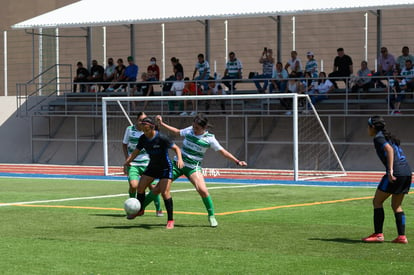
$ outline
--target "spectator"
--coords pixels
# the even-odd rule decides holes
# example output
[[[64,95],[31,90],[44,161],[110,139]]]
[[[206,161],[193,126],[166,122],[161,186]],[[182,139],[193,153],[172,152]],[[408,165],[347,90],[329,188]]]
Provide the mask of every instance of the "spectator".
[[[137,76],[139,71],[139,67],[134,63],[134,60],[132,56],[128,56],[127,60],[129,64],[126,68],[125,71],[125,81],[128,82],[134,82],[137,80]]]
[[[317,88],[318,83],[317,79],[312,79],[310,72],[305,72],[304,77],[301,82],[302,82],[302,86],[301,84],[302,89],[302,93],[311,94],[313,94],[315,89]]]
[[[280,92],[285,92],[287,84],[288,74],[287,70],[283,68],[283,64],[281,62],[277,62],[272,74],[272,78],[270,88],[270,93],[273,93],[273,90],[276,89]]]
[[[135,95],[136,91],[138,94],[138,96],[154,96],[154,94],[153,85],[149,82],[148,78],[148,74],[145,72],[141,74],[141,82],[137,83],[136,85],[133,89],[132,95]],[[145,110],[147,106],[149,101],[145,101],[144,105],[143,110]],[[133,106],[135,110],[135,102],[133,102]]]
[[[74,77],[73,92],[76,93],[78,83],[80,83],[80,91],[81,93],[86,91],[86,84],[82,84],[83,82],[87,82],[88,77],[89,75],[89,71],[85,68],[83,67],[83,63],[79,61],[77,64],[76,76]]]
[[[290,67],[291,73],[290,71],[289,77],[296,78],[302,77],[303,75],[303,70],[301,61],[297,56],[297,52],[295,51],[291,51],[291,59],[286,63],[285,68],[287,71]]]
[[[103,81],[106,82],[111,82],[115,79],[116,71],[116,67],[114,63],[113,58],[108,58],[108,64],[105,69],[103,77]],[[104,84],[103,86],[105,90],[110,86],[108,84]]]
[[[185,84],[182,73],[177,71],[176,75],[176,79],[173,83],[170,90],[170,96],[182,96]],[[171,114],[175,111],[175,107],[177,103],[178,105],[178,110],[180,111],[180,115],[182,116],[187,115],[185,111],[184,113],[184,108],[183,101],[175,101],[170,100],[172,101],[168,101],[168,105],[170,114]]]
[[[328,75],[330,78],[345,77],[347,77],[346,78],[342,79],[345,83],[346,85],[347,83],[347,78],[348,78],[353,74],[353,65],[352,58],[346,54],[345,53],[343,48],[338,48],[337,51],[337,55],[334,60],[333,72]],[[336,89],[338,88],[336,81],[338,79],[331,79],[331,81]]]
[[[235,53],[230,51],[229,55],[229,59],[226,64],[226,68],[224,73],[223,80],[232,80],[230,81],[223,81],[223,83],[230,91],[234,91],[235,90],[235,86],[238,81],[236,80],[242,79],[242,65],[241,61],[237,59]]]
[[[184,78],[185,84],[183,91],[183,94],[189,96],[201,95],[202,94],[200,86],[194,81],[189,81],[191,80],[187,77]],[[191,100],[192,104],[193,111],[189,114],[192,115],[192,116],[197,114],[196,109],[197,111],[197,101],[195,100]],[[184,100],[184,110],[188,110],[187,105],[188,100]]]
[[[105,69],[100,65],[98,64],[97,60],[92,60],[92,66],[90,70],[90,73],[88,77],[88,82],[91,82],[96,83],[97,87],[98,88],[93,91],[99,92],[100,86],[103,84],[98,82],[103,82],[103,78]],[[91,92],[91,87],[89,87],[89,88]]]
[[[200,53],[198,56],[198,61],[195,66],[195,68],[193,74],[193,79],[196,80],[208,80],[210,76],[210,66],[208,61],[206,59],[205,61],[204,55]],[[202,82],[199,84],[202,84],[204,88],[205,91],[207,91],[209,86],[207,82]],[[197,77],[195,77],[198,70],[199,74],[199,76]]]
[[[141,75],[141,82],[137,83],[135,87],[134,88],[134,92],[137,92],[137,95],[140,96],[154,96],[153,84],[149,83],[148,74],[145,72],[144,71]]]
[[[180,72],[182,76],[184,76],[184,72],[183,67],[179,61],[179,59],[175,57],[172,57],[171,60],[171,62],[173,66],[174,77],[176,78],[177,73]]]
[[[405,64],[404,68],[401,72],[401,75],[405,77],[407,88],[407,92],[412,92],[414,87],[414,68],[411,60],[409,59],[408,58],[405,62]]]
[[[113,82],[108,88],[107,91],[110,92],[114,91],[115,89],[119,89],[121,86],[120,82],[124,82],[125,80],[125,71],[126,67],[123,62],[123,59],[121,58],[120,57],[117,61],[117,65],[115,68],[115,74]]]
[[[400,75],[399,74],[398,70],[394,70],[392,79],[390,77],[389,83],[389,87],[390,91],[388,99],[388,103],[391,110],[391,115],[399,115],[401,114],[400,109],[401,103],[404,99],[407,86],[406,84],[406,80]]]
[[[297,80],[299,79],[292,78],[294,79],[289,79],[287,85],[287,93],[302,93],[303,89],[301,81]],[[292,98],[281,98],[280,100],[280,104],[287,110],[285,114],[287,115],[291,115],[292,113],[291,108],[292,110],[292,105],[293,101]],[[299,104],[303,106],[303,101],[299,100]]]
[[[211,77],[209,78],[210,82],[208,82],[209,89],[207,91],[207,95],[224,95],[225,93],[225,92],[222,87],[219,83],[215,82],[213,77]],[[224,100],[220,100],[220,104],[222,112],[223,114],[227,113],[225,111],[225,102]],[[205,108],[207,114],[209,113],[210,105],[211,101],[206,99]]]
[[[409,53],[409,48],[406,46],[405,45],[402,49],[402,55],[399,56],[396,61],[396,68],[400,71],[402,71],[405,67],[407,59],[408,60],[410,60],[412,64],[413,62],[414,64],[414,56],[410,54]]]
[[[311,103],[315,105],[318,101],[319,102],[328,98],[327,94],[328,94],[334,90],[334,86],[332,82],[328,79],[326,77],[326,73],[324,72],[320,72],[319,74],[319,78],[317,87],[313,90],[313,94],[309,94],[311,99]]]
[[[158,65],[156,63],[156,59],[155,57],[151,57],[150,61],[150,65],[147,67],[147,71],[148,81],[159,81],[160,73],[160,69]]]
[[[393,75],[393,71],[395,67],[396,63],[395,59],[393,55],[389,53],[386,47],[382,47],[381,50],[381,54],[378,59],[378,67],[377,72],[373,75],[378,76],[391,76]],[[379,78],[377,78],[373,80],[378,86],[385,88],[386,86],[381,82]]]
[[[263,82],[263,87],[260,85],[261,81],[255,80],[254,82],[257,89],[258,93],[263,93],[267,91],[268,83],[269,85],[269,80],[272,76],[273,69],[275,61],[273,57],[273,53],[272,49],[270,49],[264,48],[264,51],[262,52],[262,56],[260,57],[259,62],[262,66],[263,73],[258,75],[253,76],[256,79],[265,79]]]
[[[356,76],[353,79],[352,92],[358,92],[361,88],[365,94],[368,92],[370,87],[371,87],[371,79],[372,73],[370,69],[369,69],[367,65],[367,61],[362,61],[361,63],[361,67],[358,71]]]
[[[307,54],[307,58],[308,60],[305,66],[305,72],[309,72],[310,73],[312,78],[318,78],[318,64],[314,57],[314,53],[312,51],[308,51]]]

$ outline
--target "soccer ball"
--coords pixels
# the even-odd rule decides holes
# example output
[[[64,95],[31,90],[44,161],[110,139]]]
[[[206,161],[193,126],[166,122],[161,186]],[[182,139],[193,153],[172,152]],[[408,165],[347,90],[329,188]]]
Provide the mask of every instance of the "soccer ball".
[[[138,213],[140,211],[141,207],[140,202],[135,198],[128,198],[124,203],[124,209],[127,215],[134,215]]]

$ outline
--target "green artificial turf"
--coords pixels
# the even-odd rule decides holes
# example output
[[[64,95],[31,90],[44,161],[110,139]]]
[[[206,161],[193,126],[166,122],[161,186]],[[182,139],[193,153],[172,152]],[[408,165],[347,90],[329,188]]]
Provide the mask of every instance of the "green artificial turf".
[[[213,228],[209,227],[204,206],[199,196],[188,182],[174,183],[173,188],[175,229],[165,230],[166,216],[156,218],[153,205],[149,206],[144,216],[128,221],[122,209],[124,201],[127,197],[127,183],[123,181],[101,181],[50,179],[14,179],[2,178],[0,182],[0,203],[33,202],[25,205],[13,206],[0,206],[0,274],[7,274],[331,274],[410,274],[414,269],[414,250],[412,244],[402,245],[389,242],[397,236],[393,214],[387,201],[385,205],[386,220],[384,226],[385,244],[364,244],[359,239],[372,233],[372,202],[373,188],[314,187],[269,185],[261,186],[209,184],[210,193],[214,201],[219,227]],[[408,195],[403,205],[407,216],[407,238],[414,241],[413,201]],[[36,202],[46,200],[59,200],[69,198],[81,198],[76,200],[45,202]],[[107,195],[119,195],[114,197],[100,198]]]

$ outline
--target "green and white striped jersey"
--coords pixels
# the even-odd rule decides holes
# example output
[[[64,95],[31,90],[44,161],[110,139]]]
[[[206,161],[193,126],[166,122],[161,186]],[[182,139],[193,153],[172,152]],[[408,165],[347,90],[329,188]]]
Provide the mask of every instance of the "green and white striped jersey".
[[[143,132],[136,129],[137,128],[133,125],[134,126],[129,126],[126,128],[123,140],[123,144],[127,144],[128,155],[129,155],[135,150],[140,136],[143,135]],[[131,163],[132,166],[147,166],[149,162],[149,156],[146,152],[144,148],[140,153]]]
[[[215,151],[219,151],[223,149],[215,137],[215,135],[210,133],[206,131],[201,135],[195,135],[192,126],[180,130],[180,136],[184,137],[182,148],[182,156],[185,167],[194,168],[200,166],[203,159],[206,151],[210,148],[214,149]]]

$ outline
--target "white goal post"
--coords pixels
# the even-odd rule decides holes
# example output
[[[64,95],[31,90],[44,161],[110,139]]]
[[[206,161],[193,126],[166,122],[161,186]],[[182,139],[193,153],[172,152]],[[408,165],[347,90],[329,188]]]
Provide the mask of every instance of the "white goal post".
[[[335,170],[333,174],[324,173],[323,177],[346,175],[345,169],[317,112],[308,95],[292,93],[285,93],[281,94],[250,94],[228,95],[208,95],[186,96],[153,96],[149,97],[143,96],[115,97],[117,96],[106,97],[102,97],[102,123],[104,174],[109,176],[108,140],[108,125],[109,113],[113,112],[115,107],[118,113],[124,115],[129,122],[128,124],[132,124],[128,113],[123,106],[129,107],[133,101],[135,103],[141,103],[146,101],[162,103],[158,109],[150,111],[155,114],[166,114],[166,110],[162,107],[167,102],[181,101],[186,100],[190,101],[194,100],[211,102],[215,100],[220,101],[225,101],[229,105],[233,106],[233,102],[259,101],[262,105],[262,112],[266,112],[265,106],[270,106],[270,101],[287,99],[291,104],[291,115],[279,115],[279,117],[286,119],[291,117],[292,132],[291,133],[291,141],[293,150],[291,158],[292,160],[293,181],[306,180],[318,178],[320,173],[307,173],[307,176],[300,177],[300,161],[307,158],[313,161],[311,168],[307,167],[306,170],[321,170],[325,169],[319,163],[315,164],[315,157],[321,160],[328,160],[333,163],[334,161]],[[320,147],[327,152],[318,157],[316,157],[314,152],[308,152],[309,156],[300,158],[300,154],[317,146],[320,142],[324,144]],[[303,127],[302,122],[312,119],[312,125]],[[235,116],[234,110],[227,110],[226,116]],[[312,140],[317,133],[324,142]],[[266,118],[273,118],[278,116],[268,112]],[[301,132],[306,133],[304,137],[299,138]],[[175,116],[178,120],[181,116]],[[120,135],[119,141],[120,143],[122,138]],[[246,114],[245,109],[242,114]],[[219,116],[224,117],[221,113]]]

